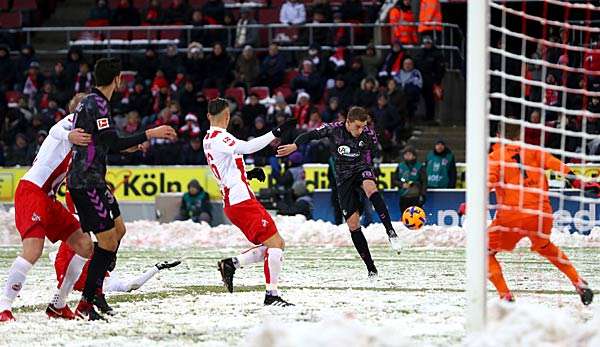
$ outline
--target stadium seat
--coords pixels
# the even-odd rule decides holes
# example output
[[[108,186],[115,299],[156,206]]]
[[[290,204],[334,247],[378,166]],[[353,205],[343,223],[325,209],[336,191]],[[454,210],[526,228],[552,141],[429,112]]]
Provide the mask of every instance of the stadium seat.
[[[156,30],[152,30],[148,31],[148,30],[143,31],[139,31],[135,30],[137,31],[132,31],[132,40],[156,40],[158,37],[158,33]]]
[[[141,10],[145,9],[147,6],[149,1],[147,0],[133,0],[133,6],[138,9]]]
[[[180,38],[182,34],[181,30],[163,30],[160,32],[160,36],[161,40],[175,40]]]
[[[220,93],[218,89],[214,88],[204,88],[202,91],[205,96],[207,100],[211,100],[216,98],[220,96]]]
[[[37,5],[36,0],[16,0],[18,1],[13,1],[12,11],[26,11],[35,10],[37,9]]]
[[[129,40],[130,34],[130,32],[125,30],[118,30],[114,31],[108,31],[104,33],[104,37],[107,39],[116,40]]]
[[[264,8],[266,9],[261,8],[259,11],[258,19],[259,23],[263,24],[274,23],[278,23],[279,21],[279,14],[280,10],[277,8]]]
[[[285,75],[283,83],[285,85],[290,85],[292,80],[299,75],[299,71],[293,69],[286,72]]]
[[[21,12],[10,12],[8,13],[4,13],[0,14],[0,27],[5,29],[9,29],[18,28],[22,27],[23,22],[23,18]]]
[[[86,19],[85,26],[88,27],[98,27],[109,26],[110,23],[109,20],[105,19],[88,19],[87,21]]]
[[[269,97],[270,95],[270,91],[268,87],[260,86],[258,87],[253,87],[249,89],[249,94],[257,94],[259,99],[264,99]]]
[[[281,93],[287,101],[292,95],[292,92],[290,88],[286,86],[280,86],[274,90],[274,94]]]
[[[225,90],[225,96],[228,97],[233,97],[236,101],[237,103],[240,108],[243,104],[244,106],[245,96],[245,92],[244,88],[240,87],[235,87],[233,88],[229,88]]]
[[[189,6],[192,8],[201,8],[204,4],[206,0],[189,0]]]
[[[0,10],[3,11],[8,11],[9,9],[9,1],[7,0],[0,0]]]

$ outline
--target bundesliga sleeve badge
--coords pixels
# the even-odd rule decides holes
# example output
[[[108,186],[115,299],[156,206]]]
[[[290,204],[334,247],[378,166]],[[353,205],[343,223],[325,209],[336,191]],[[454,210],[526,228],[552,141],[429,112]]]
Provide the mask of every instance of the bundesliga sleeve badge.
[[[106,129],[110,127],[109,123],[109,119],[107,118],[101,118],[96,120],[97,124],[98,131],[99,130],[101,130]]]

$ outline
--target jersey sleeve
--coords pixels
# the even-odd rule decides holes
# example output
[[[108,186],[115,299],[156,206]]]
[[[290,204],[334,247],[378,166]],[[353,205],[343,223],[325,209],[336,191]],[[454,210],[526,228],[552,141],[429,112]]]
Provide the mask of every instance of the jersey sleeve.
[[[223,132],[216,136],[211,146],[213,150],[223,153],[236,154],[249,154],[257,152],[272,142],[276,138],[271,131],[261,136],[248,141],[241,140],[229,133]]]
[[[317,140],[323,138],[329,137],[331,134],[334,127],[333,123],[325,123],[320,127],[308,132],[303,133],[296,138],[294,142],[297,145],[301,145],[309,142],[312,140]]]
[[[566,175],[570,174],[571,170],[568,166],[548,152],[542,152],[543,159],[544,165],[544,169],[548,170],[548,169],[561,174]]]
[[[69,141],[68,137],[69,133],[73,130],[74,126],[74,114],[70,114],[63,118],[50,129],[49,135],[54,138],[61,141]]]
[[[493,188],[495,184],[499,182],[500,178],[500,165],[498,155],[498,153],[495,149],[493,152],[489,154],[488,159],[488,181],[490,188]]]
[[[366,140],[367,141],[366,146],[363,147],[362,152],[362,156],[367,164],[371,165],[380,158],[381,154],[379,148],[379,142],[376,133],[371,128],[365,128]]]
[[[96,135],[109,130],[115,131],[115,127],[110,118],[109,111],[110,106],[102,97],[95,94],[89,94],[78,106],[76,112],[77,121],[76,122],[76,127],[81,128],[87,133],[94,135]]]

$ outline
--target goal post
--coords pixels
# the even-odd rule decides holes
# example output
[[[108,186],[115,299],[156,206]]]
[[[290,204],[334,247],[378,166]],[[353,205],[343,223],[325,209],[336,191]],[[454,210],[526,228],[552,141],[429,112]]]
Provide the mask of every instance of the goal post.
[[[466,108],[466,180],[467,184],[466,201],[468,208],[468,217],[465,221],[466,241],[466,325],[467,333],[479,331],[485,327],[486,309],[487,267],[487,205],[488,201],[487,180],[487,163],[489,104],[488,98],[489,80],[488,76],[489,44],[489,8],[487,0],[472,0],[467,2],[467,31]]]

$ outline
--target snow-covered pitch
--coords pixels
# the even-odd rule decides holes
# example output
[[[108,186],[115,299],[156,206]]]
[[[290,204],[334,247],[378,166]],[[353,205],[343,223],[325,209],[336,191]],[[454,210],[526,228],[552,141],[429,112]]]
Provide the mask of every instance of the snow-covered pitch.
[[[365,230],[380,276],[375,281],[367,280],[364,266],[354,250],[346,227],[318,221],[306,221],[301,217],[277,217],[276,221],[287,244],[281,283],[284,298],[296,304],[294,308],[266,308],[262,306],[263,292],[262,266],[249,267],[236,272],[236,293],[228,294],[222,286],[215,264],[219,258],[235,254],[249,245],[240,232],[233,226],[212,227],[186,222],[163,224],[145,221],[127,223],[128,231],[120,252],[116,270],[120,276],[134,276],[158,261],[183,257],[184,263],[175,269],[162,271],[137,292],[109,295],[109,300],[119,313],[108,322],[60,321],[47,319],[44,310],[56,284],[54,271],[46,255],[57,247],[48,245],[44,256],[33,269],[15,306],[16,322],[0,325],[0,345],[70,345],[121,346],[125,345],[276,346],[445,346],[459,345],[484,346],[600,346],[600,315],[591,307],[583,307],[566,278],[543,259],[524,248],[500,256],[508,283],[517,295],[517,304],[502,304],[490,298],[488,332],[466,339],[464,329],[464,231],[460,228],[444,228],[428,226],[419,231],[410,231],[396,224],[406,249],[398,256],[388,247],[383,228],[376,224]],[[599,260],[600,230],[596,228],[588,238],[555,231],[553,238],[566,252],[593,288],[600,288]],[[4,283],[5,273],[18,251],[19,239],[15,229],[12,211],[5,212],[0,209],[0,279]],[[79,295],[73,294],[70,299],[72,307]]]

